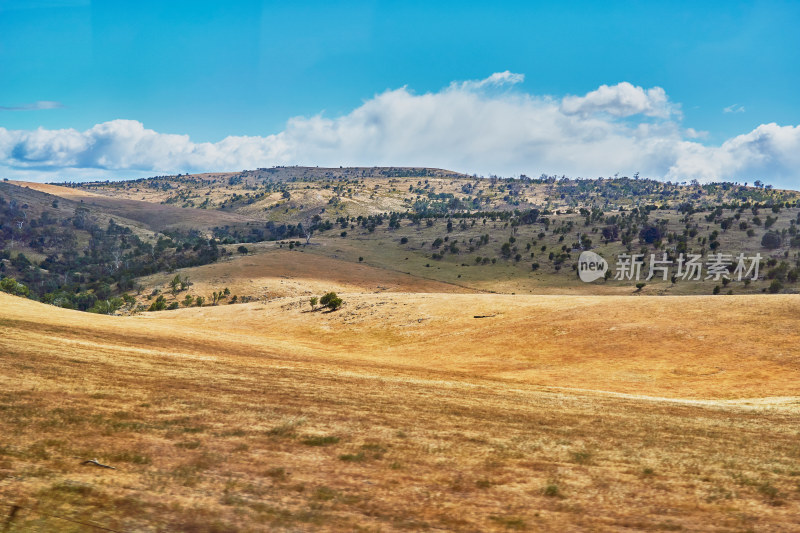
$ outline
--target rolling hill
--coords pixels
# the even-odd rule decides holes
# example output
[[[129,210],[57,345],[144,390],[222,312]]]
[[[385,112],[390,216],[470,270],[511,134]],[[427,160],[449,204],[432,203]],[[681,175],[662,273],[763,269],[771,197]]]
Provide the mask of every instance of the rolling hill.
[[[31,299],[0,293],[0,519],[7,531],[117,531],[792,531],[800,528],[799,340],[800,198],[796,192],[725,184],[665,184],[639,179],[477,178],[434,168],[283,168],[65,185],[0,182],[0,287]],[[764,266],[755,281],[674,279],[579,281],[576,256],[589,249],[613,263],[619,254],[763,254]],[[311,304],[310,299],[334,290],[345,302],[337,311]]]
[[[800,523],[795,424],[800,409],[795,296],[713,298],[545,297],[462,294],[346,293],[346,304],[339,313],[312,312],[304,297],[116,318],[80,313],[0,294],[2,408],[0,460],[0,503],[21,505],[11,531],[37,529],[72,530],[67,518],[119,530],[157,529],[206,531],[303,530],[584,530],[792,530]],[[80,464],[92,457],[116,471]]]

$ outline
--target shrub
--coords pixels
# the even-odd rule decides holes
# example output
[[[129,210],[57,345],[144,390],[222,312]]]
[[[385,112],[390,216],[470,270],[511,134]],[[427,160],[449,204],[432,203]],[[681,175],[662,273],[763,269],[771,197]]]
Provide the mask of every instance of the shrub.
[[[305,438],[302,442],[306,445],[309,446],[325,446],[338,443],[340,439],[335,436],[313,436]]]
[[[27,297],[29,296],[29,289],[25,285],[18,282],[13,278],[7,278],[0,279],[0,289],[1,291],[9,293],[13,295]]]
[[[155,301],[149,307],[148,311],[160,311],[166,309],[167,306],[164,295],[159,295]]]
[[[116,297],[114,298],[101,300],[97,300],[92,307],[88,309],[88,312],[102,314],[112,314],[124,305],[125,301],[122,298]]]
[[[359,462],[364,460],[364,452],[360,452],[356,454],[343,454],[339,456],[339,460],[347,462]]]
[[[773,294],[780,292],[783,288],[783,285],[780,280],[774,278],[768,288],[768,291]]]
[[[550,483],[544,487],[543,492],[544,496],[551,497],[556,497],[560,496],[560,491],[558,485],[554,483]]]

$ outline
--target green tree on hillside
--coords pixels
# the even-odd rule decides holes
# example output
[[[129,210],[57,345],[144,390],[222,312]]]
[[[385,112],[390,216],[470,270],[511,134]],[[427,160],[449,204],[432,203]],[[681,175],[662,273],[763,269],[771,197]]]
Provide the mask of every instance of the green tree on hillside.
[[[336,310],[342,306],[344,302],[341,298],[339,298],[335,292],[329,292],[324,295],[320,298],[319,303],[324,307],[326,307],[333,311]]]

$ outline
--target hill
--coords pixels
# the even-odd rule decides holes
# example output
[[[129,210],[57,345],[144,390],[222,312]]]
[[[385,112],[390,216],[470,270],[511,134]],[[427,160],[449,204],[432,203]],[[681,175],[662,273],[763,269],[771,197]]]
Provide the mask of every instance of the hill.
[[[167,176],[124,182],[102,182],[74,185],[78,189],[116,199],[134,199],[220,215],[237,214],[262,223],[243,227],[220,222],[213,234],[223,243],[238,244],[271,240],[321,243],[312,253],[404,271],[412,275],[467,286],[476,290],[515,293],[632,294],[637,282],[645,282],[644,294],[751,294],[765,292],[798,292],[800,277],[800,193],[756,185],[677,183],[622,177],[577,180],[554,176],[508,178],[482,178],[427,168],[336,168],[285,167],[229,173]],[[649,266],[665,256],[675,268],[680,255],[698,254],[706,265],[714,254],[763,256],[759,278],[750,282],[674,277],[648,279]],[[587,249],[600,254],[611,265],[609,277],[594,284],[581,284],[576,275],[578,255]],[[615,280],[618,257],[640,253],[642,273],[639,280]]]
[[[142,222],[118,216],[118,210],[101,208],[90,202],[84,202],[85,194],[66,194],[62,197],[23,186],[2,182],[0,188],[0,284],[8,278],[14,286],[22,284],[13,291],[58,306],[107,313],[114,312],[124,305],[132,305],[135,299],[127,293],[136,287],[135,277],[168,270],[212,262],[226,254],[199,229],[171,230],[168,235],[155,232]],[[47,186],[43,190],[55,192],[59,187]],[[177,209],[184,215],[189,211]]]
[[[549,297],[487,295],[351,294],[339,313],[311,312],[305,298],[114,317],[80,313],[0,294],[0,407],[0,432],[7,437],[0,447],[0,503],[21,505],[11,530],[71,530],[66,518],[120,530],[162,529],[203,531],[306,530],[596,530],[791,530],[798,524],[797,447],[793,421],[798,418],[797,296],[669,298]],[[80,465],[91,457],[117,470]]]
[[[13,181],[7,183],[46,193],[46,194],[78,202],[87,209],[112,214],[120,218],[135,221],[154,232],[194,229],[207,230],[216,226],[246,226],[250,223],[256,223],[253,219],[234,213],[211,212],[197,209],[183,209],[168,205],[124,198],[111,197],[79,189],[49,184]]]
[[[572,180],[561,177],[479,178],[433,168],[330,168],[282,167],[230,173],[166,176],[131,181],[57,185],[3,182],[0,192],[3,219],[0,223],[0,273],[26,284],[38,299],[84,309],[92,309],[96,300],[110,301],[101,311],[128,312],[149,308],[175,275],[196,284],[191,292],[166,296],[172,306],[200,297],[214,302],[213,292],[231,284],[228,267],[206,267],[195,275],[192,268],[224,259],[233,262],[232,269],[251,280],[232,288],[238,302],[287,292],[286,284],[256,281],[274,277],[276,259],[259,256],[287,249],[315,255],[319,264],[334,264],[339,271],[368,267],[387,276],[467,291],[524,294],[670,295],[796,293],[800,290],[800,197],[797,192],[731,184],[675,184],[628,177]],[[609,265],[604,278],[584,284],[577,276],[578,258],[584,250],[599,254]],[[299,255],[280,255],[289,270],[313,263]],[[760,257],[758,272],[735,276],[736,267]],[[241,268],[236,249],[247,248],[251,267]],[[695,277],[681,265],[694,256],[700,270]],[[637,261],[636,276],[624,273],[624,257]],[[722,275],[708,275],[711,265],[726,258]],[[64,227],[76,228],[75,239],[66,239]],[[300,288],[300,295],[320,288]],[[274,265],[259,273],[259,264]],[[39,226],[23,225],[29,217]]]
[[[229,288],[231,298],[236,295],[241,299],[273,299],[278,297],[319,295],[331,290],[339,292],[373,292],[452,293],[476,292],[463,286],[410,275],[402,272],[320,255],[288,250],[272,243],[248,245],[247,254],[237,253],[215,263],[178,270],[174,273],[160,273],[141,278],[137,281],[144,287],[154,287],[166,295],[168,301],[182,301],[186,295],[203,296]],[[170,283],[176,274],[189,282],[188,287],[171,295]]]

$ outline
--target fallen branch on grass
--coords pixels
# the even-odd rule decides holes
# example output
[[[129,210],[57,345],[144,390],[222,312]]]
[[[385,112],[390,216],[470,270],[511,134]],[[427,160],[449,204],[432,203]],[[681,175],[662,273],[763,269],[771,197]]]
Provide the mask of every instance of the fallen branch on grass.
[[[93,465],[104,468],[111,469],[116,469],[116,468],[112,466],[99,463],[96,459],[91,459],[93,460],[87,460],[81,463],[83,465]]]

